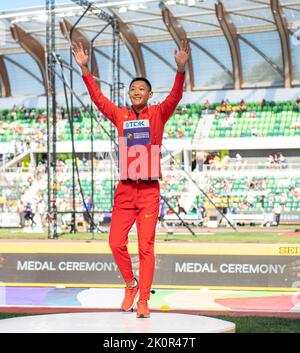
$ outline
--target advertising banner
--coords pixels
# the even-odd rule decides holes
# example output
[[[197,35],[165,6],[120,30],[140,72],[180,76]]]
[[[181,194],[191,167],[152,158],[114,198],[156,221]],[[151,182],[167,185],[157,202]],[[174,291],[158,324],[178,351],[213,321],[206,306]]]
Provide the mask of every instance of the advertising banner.
[[[234,250],[236,244],[231,244],[232,250],[231,255],[225,245],[222,254],[222,245],[219,243],[216,253],[204,253],[209,251],[202,248],[202,253],[195,254],[197,249],[190,247],[175,246],[170,248],[161,246],[162,251],[158,251],[156,255],[156,268],[153,286],[159,288],[224,287],[255,288],[280,288],[284,289],[293,288],[294,283],[300,278],[300,247],[294,246],[282,246],[274,245],[272,251],[267,251],[264,255],[264,249],[258,246],[257,254],[254,253],[255,246],[251,245],[253,254],[238,254],[238,249]],[[12,253],[12,246],[9,251],[0,253],[0,281],[6,285],[40,285],[91,286],[114,286],[123,285],[123,281],[112,256],[107,250],[102,253],[96,253],[90,249],[85,254],[83,245],[81,253],[65,253],[61,247],[56,254],[52,246],[47,254],[45,247],[41,253],[34,253],[26,252],[29,248],[23,252]],[[138,254],[132,254],[133,269],[138,277]]]

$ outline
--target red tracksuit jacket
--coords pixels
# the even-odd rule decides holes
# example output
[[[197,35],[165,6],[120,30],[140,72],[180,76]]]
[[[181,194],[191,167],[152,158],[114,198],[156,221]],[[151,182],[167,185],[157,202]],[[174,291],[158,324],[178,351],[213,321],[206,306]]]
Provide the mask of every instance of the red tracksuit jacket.
[[[177,72],[174,84],[170,93],[161,104],[145,107],[139,115],[138,118],[133,110],[125,107],[119,108],[115,105],[107,98],[103,94],[96,83],[91,73],[83,77],[91,98],[100,111],[115,125],[118,131],[119,142],[120,176],[120,180],[133,179],[161,179],[160,152],[164,129],[164,125],[171,116],[182,97],[185,78],[185,74]]]

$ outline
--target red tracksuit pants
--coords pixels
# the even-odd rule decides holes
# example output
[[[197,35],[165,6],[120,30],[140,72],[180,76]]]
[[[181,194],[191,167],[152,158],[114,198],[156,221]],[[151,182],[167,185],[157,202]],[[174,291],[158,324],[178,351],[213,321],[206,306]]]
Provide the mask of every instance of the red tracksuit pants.
[[[137,229],[138,237],[139,268],[139,281],[140,299],[145,300],[149,300],[151,287],[155,267],[154,244],[156,227],[159,211],[160,187],[158,181],[120,181],[115,192],[110,231],[109,242],[110,247],[115,260],[123,278],[126,283],[132,281],[134,278],[131,259],[129,255],[127,247],[128,241],[128,234],[135,221]]]

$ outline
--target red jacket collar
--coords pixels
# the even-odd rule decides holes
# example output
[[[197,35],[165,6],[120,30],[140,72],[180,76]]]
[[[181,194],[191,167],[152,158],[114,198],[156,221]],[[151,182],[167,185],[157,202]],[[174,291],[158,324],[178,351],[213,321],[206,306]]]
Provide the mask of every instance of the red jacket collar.
[[[146,106],[139,114],[139,116],[142,114],[146,113],[148,110],[148,106]],[[131,115],[132,115],[136,117],[136,114],[132,106],[131,105],[130,114]]]

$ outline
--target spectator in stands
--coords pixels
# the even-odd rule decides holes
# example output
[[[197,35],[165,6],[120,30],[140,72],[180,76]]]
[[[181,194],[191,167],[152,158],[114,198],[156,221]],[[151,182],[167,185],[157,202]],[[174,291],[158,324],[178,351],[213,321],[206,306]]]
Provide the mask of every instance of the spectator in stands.
[[[189,116],[187,121],[186,122],[186,126],[192,126],[193,125],[193,121],[191,116]]]
[[[236,170],[240,170],[242,168],[243,164],[243,160],[242,156],[238,153],[236,155],[235,162]]]
[[[278,226],[280,223],[280,218],[282,210],[282,205],[279,203],[275,203],[274,205],[273,212],[275,225]]]
[[[183,132],[181,128],[179,127],[178,126],[177,132],[177,136],[178,138],[182,137],[184,133]]]
[[[261,204],[262,209],[266,208],[265,207],[265,195],[263,194],[259,196],[259,201]]]
[[[247,109],[244,99],[242,99],[240,103],[240,111],[242,112],[247,110]]]
[[[27,226],[29,225],[28,222],[31,221],[31,226],[34,226],[32,225],[37,223],[34,220],[34,213],[31,204],[29,202],[25,205],[24,209],[24,213],[25,225]]]
[[[168,209],[166,212],[167,215],[175,214],[174,213],[172,209]]]
[[[247,201],[249,209],[250,208],[255,208],[255,198],[254,194],[250,192],[247,196]]]
[[[219,111],[216,110],[214,114],[214,118],[215,120],[219,120],[220,116],[221,115]]]
[[[229,116],[228,117],[228,127],[232,127],[234,125],[235,121],[235,112],[230,112]]]
[[[191,169],[192,173],[196,168],[197,164],[196,155],[196,154],[193,150],[192,154]]]
[[[269,181],[267,177],[264,177],[262,181],[262,188],[263,190],[267,189]]]
[[[219,152],[215,154],[214,161],[215,166],[216,170],[221,170],[222,167],[221,156]]]
[[[285,158],[281,152],[279,152],[278,155],[279,168],[281,169],[285,169],[288,168],[288,162],[286,158]]]
[[[242,200],[241,200],[238,205],[239,210],[247,210],[248,208],[248,203],[246,201]]]
[[[46,113],[44,112],[40,112],[36,119],[37,124],[38,123],[45,123],[47,122]]]
[[[204,157],[204,153],[203,151],[199,151],[197,152],[196,153],[196,157],[197,169],[201,172],[203,171]]]
[[[5,202],[5,197],[1,195],[0,196],[0,212],[4,212],[4,208],[5,204],[6,200]]]
[[[174,170],[175,168],[175,164],[174,160],[170,160],[170,170]]]
[[[204,204],[200,204],[198,210],[198,214],[200,219],[203,220],[206,216],[206,210]]]
[[[187,108],[184,104],[183,106],[179,105],[175,108],[177,109],[175,110],[178,114],[182,115],[186,113],[187,109]]]
[[[165,201],[163,200],[160,201],[160,205],[159,218],[158,216],[159,220],[159,224],[158,222],[160,228],[164,227],[167,228],[167,224],[165,223],[164,219],[166,212],[166,210]]]
[[[224,170],[228,170],[228,169],[230,162],[230,156],[226,154],[226,155],[223,156],[221,163],[221,169]]]
[[[39,180],[43,177],[42,176],[46,173],[46,165],[44,163],[40,162],[39,163],[36,169],[36,179]]]
[[[270,169],[274,167],[275,163],[274,158],[274,156],[270,154],[267,159],[267,162],[265,164],[266,167]]]
[[[29,175],[27,179],[28,184],[29,188],[32,184],[33,182],[33,179],[31,175]]]
[[[208,115],[210,104],[209,100],[207,99],[204,104],[205,108],[205,113],[207,113]]]
[[[104,115],[100,112],[99,111],[97,118],[98,121],[100,122],[105,120],[105,119]]]
[[[47,206],[45,201],[44,198],[42,198],[38,201],[37,206],[37,212],[40,218],[42,226],[45,225],[46,221],[46,216]]]
[[[29,135],[27,135],[25,139],[25,142],[27,150],[30,150],[31,146],[31,139]]]
[[[29,116],[31,120],[32,119],[35,117],[36,113],[35,109],[34,109],[30,110]]]
[[[7,113],[6,112],[2,112],[1,116],[1,120],[4,121],[5,121],[7,117]]]
[[[187,213],[185,209],[178,203],[177,206],[177,213],[178,213],[180,217],[184,217]]]
[[[174,132],[172,128],[173,127],[170,127],[167,133],[169,138],[173,138],[174,136]]]
[[[289,193],[292,197],[296,199],[300,199],[300,187],[293,187],[295,186],[289,188]]]
[[[81,134],[82,130],[81,132],[81,128],[79,125],[76,129],[75,134],[77,135]]]
[[[224,100],[222,100],[222,101],[216,108],[216,113],[218,113],[225,112],[226,110],[225,103],[224,105]]]
[[[17,107],[14,105],[11,111],[11,117],[13,120],[17,120]]]
[[[88,160],[84,157],[83,156],[82,163],[83,170],[88,171]]]
[[[260,103],[260,107],[263,108],[265,106],[266,102],[265,98],[264,100],[263,98]]]
[[[274,166],[275,168],[279,168],[279,158],[278,154],[275,153],[273,156],[274,160]]]
[[[66,229],[67,229],[69,225],[70,225],[72,220],[72,216],[70,212],[67,211],[72,211],[72,201],[70,201],[67,199],[63,199],[59,206],[59,211],[62,212],[61,217],[62,223],[62,227]]]
[[[25,225],[25,213],[24,215],[25,208],[21,200],[18,200],[17,205],[17,212],[19,215],[20,223],[19,223],[22,229]]]
[[[259,131],[255,128],[252,128],[251,131],[252,136],[257,136],[258,132]]]
[[[14,152],[15,156],[17,156],[19,152],[18,141],[15,140],[14,143]]]
[[[193,204],[189,212],[187,212],[191,215],[197,215],[197,209]]]
[[[24,116],[27,120],[28,119],[30,118],[30,114],[29,110],[25,109]]]
[[[295,120],[297,121],[293,120],[290,125],[290,129],[299,129],[300,127],[300,120]]]
[[[66,118],[65,114],[65,110],[64,107],[60,107],[60,108],[56,110],[59,112],[59,120],[62,120]]]
[[[84,232],[88,232],[91,224],[90,220],[91,214],[89,213],[93,211],[93,205],[90,193],[87,193],[85,201],[85,206],[83,202],[82,205],[84,211],[83,216],[83,230]]]
[[[227,115],[222,119],[221,123],[221,127],[227,128],[228,126],[228,115]]]
[[[208,170],[210,168],[211,160],[212,159],[214,158],[209,154],[207,154],[203,164],[207,166]]]

